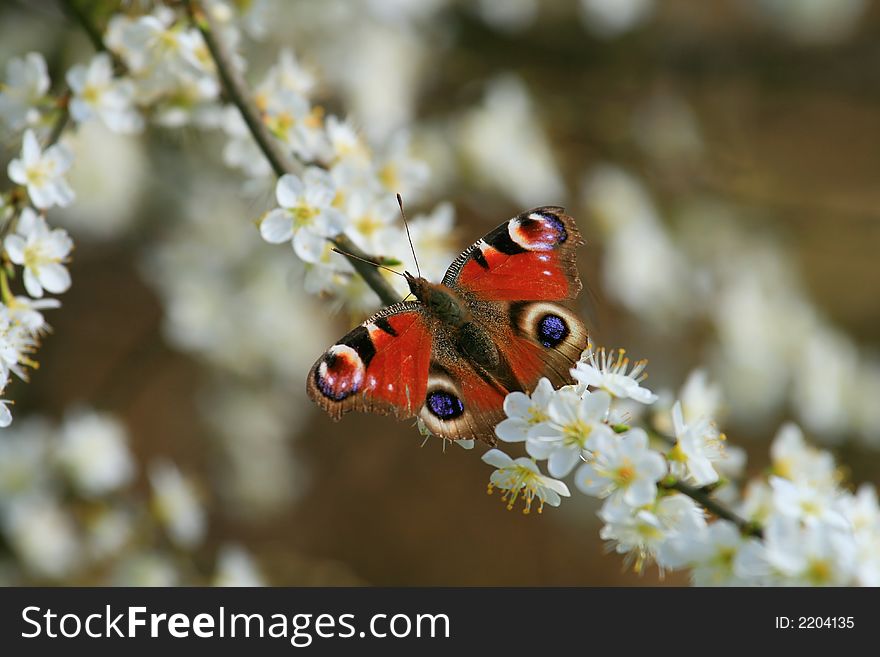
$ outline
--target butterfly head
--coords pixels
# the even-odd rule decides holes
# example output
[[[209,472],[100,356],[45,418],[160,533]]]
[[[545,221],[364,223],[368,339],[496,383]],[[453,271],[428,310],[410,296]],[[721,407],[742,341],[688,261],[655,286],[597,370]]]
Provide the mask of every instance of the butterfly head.
[[[445,285],[433,283],[424,278],[415,276],[408,272],[404,274],[412,294],[423,303],[429,313],[446,323],[455,327],[459,327],[470,321],[470,313],[466,305],[458,294]]]

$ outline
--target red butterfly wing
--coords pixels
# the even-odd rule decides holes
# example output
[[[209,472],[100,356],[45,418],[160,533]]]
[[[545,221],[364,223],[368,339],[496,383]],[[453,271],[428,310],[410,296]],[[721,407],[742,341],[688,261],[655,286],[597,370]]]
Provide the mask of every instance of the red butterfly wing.
[[[577,271],[575,250],[583,241],[573,218],[567,215],[562,207],[546,206],[523,213],[499,226],[462,253],[450,267],[443,280],[444,284],[465,294],[469,293],[483,300],[515,301],[532,300],[567,300],[576,298],[582,287]]]
[[[385,308],[354,329],[335,344],[316,362],[309,374],[307,388],[309,396],[335,419],[351,410],[372,411],[393,414],[400,418],[415,416],[424,403],[432,348],[432,333],[429,327],[430,321],[419,302],[397,303]]]

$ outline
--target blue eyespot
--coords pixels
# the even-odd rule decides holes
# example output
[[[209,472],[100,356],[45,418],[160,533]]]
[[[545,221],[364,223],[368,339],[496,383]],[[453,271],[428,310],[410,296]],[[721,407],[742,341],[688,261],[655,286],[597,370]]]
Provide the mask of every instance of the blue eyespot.
[[[557,347],[569,334],[569,329],[565,321],[559,316],[552,314],[547,314],[542,317],[537,326],[537,336],[542,345],[548,348]]]
[[[458,417],[462,415],[464,411],[464,407],[462,402],[459,398],[448,392],[443,390],[429,392],[426,401],[427,406],[431,413],[442,420],[450,420]]]

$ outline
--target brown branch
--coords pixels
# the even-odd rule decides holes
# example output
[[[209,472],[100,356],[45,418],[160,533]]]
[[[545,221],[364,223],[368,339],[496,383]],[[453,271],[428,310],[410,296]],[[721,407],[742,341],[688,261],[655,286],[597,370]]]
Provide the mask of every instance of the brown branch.
[[[259,111],[252,100],[253,96],[244,77],[233,64],[232,57],[221,40],[217,38],[210,16],[199,8],[194,0],[186,0],[185,4],[191,20],[202,35],[213,60],[227,97],[238,109],[253,138],[278,177],[301,170],[303,165],[290,160],[279,146],[279,143],[267,128]],[[399,296],[377,269],[355,258],[347,258],[355,270],[377,295],[383,304],[390,305],[400,300]],[[340,235],[332,240],[340,249],[356,256],[371,260],[375,259],[359,249],[344,235]]]
[[[685,483],[679,480],[661,481],[660,487],[675,490],[691,498],[710,512],[720,518],[734,523],[744,535],[752,536],[763,539],[763,531],[760,525],[754,522],[746,520],[716,500],[707,492],[700,488]]]

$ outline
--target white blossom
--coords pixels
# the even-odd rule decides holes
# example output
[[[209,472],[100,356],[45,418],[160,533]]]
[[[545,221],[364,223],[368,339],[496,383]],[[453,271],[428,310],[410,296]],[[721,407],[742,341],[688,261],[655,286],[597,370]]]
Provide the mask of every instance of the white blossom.
[[[627,562],[633,565],[635,571],[641,573],[650,562],[656,559],[658,551],[665,542],[680,532],[693,532],[705,524],[703,514],[693,501],[683,495],[675,494],[660,498],[651,508],[634,508],[626,504],[620,497],[614,496],[607,498],[598,516],[606,523],[600,531],[600,538],[609,541],[617,553],[627,555]]]
[[[213,585],[223,587],[246,587],[265,586],[266,583],[257,565],[249,553],[241,547],[236,545],[225,545],[220,549],[217,561],[216,571],[213,578]]]
[[[720,479],[713,462],[720,461],[723,455],[722,444],[724,438],[710,418],[704,417],[686,425],[680,402],[675,402],[672,412],[676,441],[676,445],[669,457],[676,466],[682,466],[683,473],[678,473],[676,468],[673,473],[682,476],[686,475],[690,482],[700,487],[715,483]]]
[[[8,175],[12,181],[26,187],[32,202],[37,208],[46,209],[54,205],[65,206],[73,202],[75,194],[64,178],[73,161],[73,155],[64,144],[54,144],[43,152],[33,131],[28,129],[24,134],[22,145],[21,157],[11,160],[8,166]]]
[[[821,523],[828,527],[846,528],[847,524],[839,505],[841,493],[819,489],[805,482],[793,482],[780,477],[771,476],[769,482],[773,492],[773,503],[776,511],[781,515],[795,519],[808,525]]]
[[[691,578],[695,586],[742,586],[758,580],[753,579],[747,571],[747,565],[742,564],[744,551],[760,546],[757,538],[744,536],[736,525],[726,520],[719,520],[704,526],[697,525],[690,531],[684,531],[664,542],[659,551],[657,558],[665,567],[677,569],[685,566],[691,569]]]
[[[503,407],[507,417],[496,426],[495,433],[502,440],[506,442],[523,442],[537,425],[549,419],[548,406],[554,395],[554,390],[549,380],[542,377],[531,394],[517,391],[509,393],[505,399]]]
[[[347,228],[348,218],[331,205],[335,196],[335,187],[328,173],[316,167],[309,167],[301,178],[287,173],[279,179],[276,188],[276,198],[281,207],[273,210],[263,217],[260,223],[260,233],[265,240],[271,243],[291,242],[296,253],[302,260],[313,263],[318,261],[325,246],[326,239],[342,233]]]
[[[562,497],[571,496],[568,487],[561,481],[542,475],[534,461],[524,457],[514,459],[498,449],[491,449],[483,455],[482,460],[497,469],[491,474],[488,490],[491,495],[495,487],[503,491],[502,499],[506,501],[508,510],[512,510],[518,499],[522,498],[524,502],[523,514],[529,514],[535,498],[539,500],[538,513],[542,512],[545,503],[554,506],[559,506]]]
[[[552,397],[546,409],[548,419],[531,430],[526,445],[527,450],[533,458],[548,460],[548,469],[551,475],[558,477],[567,475],[587,452],[594,449],[597,442],[613,436],[613,430],[605,423],[611,402],[610,395],[601,391],[579,395],[571,388],[563,388]]]
[[[786,423],[778,431],[771,445],[770,451],[773,473],[780,477],[794,481],[801,481],[818,490],[830,490],[836,487],[839,474],[836,470],[833,457],[829,452],[815,448],[807,444],[800,428],[795,423]]]
[[[35,125],[40,117],[39,105],[48,92],[50,84],[46,62],[42,54],[32,51],[22,58],[9,59],[6,66],[6,81],[0,85],[0,118],[13,130],[18,130],[28,125]]]
[[[91,411],[81,411],[67,417],[60,431],[57,454],[60,464],[77,490],[89,497],[99,496],[118,489],[131,481],[134,474],[134,465],[129,451],[124,426],[114,418]]]
[[[658,396],[640,385],[646,376],[644,372],[647,365],[647,360],[641,360],[634,363],[632,369],[629,368],[630,362],[623,349],[618,349],[616,358],[603,348],[596,350],[590,344],[570,374],[581,384],[607,391],[613,398],[629,398],[644,404],[652,404]]]
[[[55,500],[42,492],[35,495],[16,498],[4,515],[2,525],[11,546],[23,564],[37,576],[55,579],[63,578],[75,568],[81,556],[79,541],[71,518]]]
[[[762,544],[743,554],[740,568],[763,578],[764,583],[786,584],[800,586],[838,586],[851,584],[855,565],[856,547],[851,535],[820,523],[804,525],[794,518],[777,516],[770,519],[764,530],[764,538]]]
[[[625,504],[636,508],[652,504],[657,496],[657,483],[666,474],[667,466],[661,454],[648,448],[648,435],[641,428],[634,428],[619,436],[602,434],[590,439],[590,445],[593,457],[579,468],[575,476],[576,485],[584,493],[604,498],[610,495],[619,496]]]
[[[29,208],[24,208],[20,214],[15,233],[6,237],[4,245],[11,262],[24,266],[24,280],[25,288],[31,296],[38,298],[43,296],[44,290],[56,294],[65,292],[71,285],[70,276],[64,264],[73,246],[73,242],[64,229],[50,229],[44,218]]]
[[[119,586],[152,587],[169,587],[178,585],[180,581],[180,574],[175,565],[166,554],[155,552],[144,552],[128,555],[116,564],[112,576],[112,584]]]
[[[132,80],[114,78],[112,61],[108,53],[97,53],[88,66],[78,65],[69,70],[66,77],[68,84],[74,93],[69,105],[71,117],[78,122],[84,122],[98,116],[111,131],[125,133],[138,132],[143,126],[143,119],[133,106],[135,89]]]
[[[190,482],[184,477],[176,466],[168,462],[162,461],[151,464],[148,475],[153,492],[153,508],[158,518],[164,525],[172,542],[183,548],[193,548],[201,542],[205,531],[205,514],[195,490]]]

